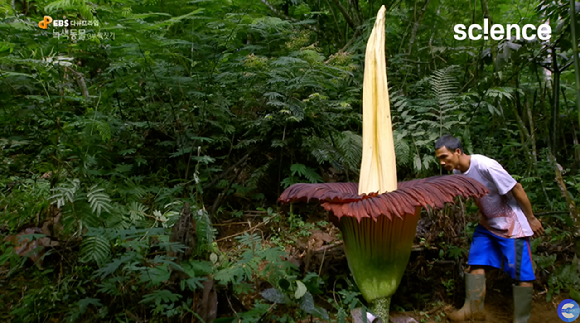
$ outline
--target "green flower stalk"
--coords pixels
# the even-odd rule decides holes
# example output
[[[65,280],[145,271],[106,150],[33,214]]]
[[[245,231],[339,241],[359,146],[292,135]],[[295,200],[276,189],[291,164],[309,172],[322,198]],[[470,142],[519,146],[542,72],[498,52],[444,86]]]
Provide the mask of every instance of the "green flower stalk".
[[[389,310],[391,298],[399,285],[409,259],[418,221],[422,207],[443,208],[445,203],[453,203],[456,196],[471,197],[482,197],[488,192],[484,185],[475,180],[462,175],[438,176],[397,183],[396,167],[384,53],[385,31],[384,25],[385,7],[382,5],[367,45],[363,91],[363,150],[359,183],[294,184],[286,189],[278,199],[283,202],[319,200],[326,210],[330,211],[330,219],[342,232],[345,252],[350,270],[365,300],[371,304],[371,311],[385,322],[389,320]]]

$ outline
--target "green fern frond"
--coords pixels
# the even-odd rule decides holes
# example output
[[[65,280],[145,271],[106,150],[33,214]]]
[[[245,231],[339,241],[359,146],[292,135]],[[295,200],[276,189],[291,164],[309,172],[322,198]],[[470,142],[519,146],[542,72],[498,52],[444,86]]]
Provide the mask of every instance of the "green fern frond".
[[[311,151],[312,156],[316,159],[319,164],[322,164],[328,162],[332,162],[334,157],[332,156],[334,155],[332,149],[331,151],[331,147],[327,145],[323,146],[322,145]]]
[[[126,179],[125,181],[126,187],[121,187],[117,190],[122,194],[126,194],[128,199],[133,199],[138,200],[142,198],[146,193],[145,189],[140,185],[138,184],[139,180],[140,179],[136,179],[132,178],[130,179]]]
[[[322,177],[314,170],[302,164],[292,164],[290,170],[291,168],[291,173],[294,177],[297,173],[299,176],[302,176],[307,179],[310,183],[322,183],[323,181]]]
[[[128,207],[129,210],[129,214],[131,221],[136,222],[140,221],[144,219],[147,213],[146,213],[148,209],[146,206],[139,202],[131,202]]]
[[[495,99],[500,100],[505,99],[509,101],[513,100],[514,96],[513,98],[512,92],[514,91],[514,88],[506,87],[495,87],[493,88],[489,88],[487,92],[486,93],[486,97],[494,98]]]
[[[78,224],[80,225],[79,230],[81,230],[86,227],[98,227],[104,225],[103,220],[96,212],[94,212],[90,205],[87,201],[83,199],[79,199],[74,205],[74,213],[76,213],[76,220],[78,220]]]
[[[157,24],[155,24],[155,27],[163,27],[167,28],[177,23],[179,23],[184,20],[193,19],[198,19],[201,17],[195,17],[195,15],[197,15],[203,12],[203,9],[200,8],[192,11],[188,13],[177,17],[173,17],[167,20],[165,20]]]
[[[398,91],[393,91],[391,95],[390,96],[391,108],[401,112],[405,110],[409,104],[407,98]]]
[[[192,207],[191,211],[195,221],[196,221],[196,232],[198,237],[197,250],[198,253],[208,250],[210,250],[212,244],[214,240],[215,234],[216,232],[211,223],[211,219],[209,213],[203,208],[198,208]]]
[[[170,303],[177,302],[182,296],[179,294],[172,293],[171,291],[165,289],[161,290],[156,290],[149,294],[144,295],[142,300],[138,303],[142,304],[146,304],[153,303],[158,306],[161,302],[166,303]]]
[[[59,1],[54,1],[44,7],[45,11],[49,13],[57,12],[59,10],[73,9],[81,13],[82,16],[86,19],[92,19],[93,17],[92,11],[85,0],[57,0]]]
[[[254,170],[250,176],[249,180],[247,181],[245,186],[249,189],[254,190],[258,188],[261,181],[263,177],[267,172],[268,169],[271,164],[271,162],[263,165]]]
[[[338,148],[341,158],[349,169],[356,172],[360,168],[360,164],[362,159],[362,136],[359,135],[350,131],[343,131],[337,143]]]
[[[106,122],[102,121],[95,121],[96,125],[96,128],[99,133],[101,137],[102,141],[107,142],[111,139],[112,132],[111,131],[110,125]]]
[[[81,245],[81,261],[86,263],[93,261],[100,265],[109,257],[110,253],[110,244],[109,240],[105,237],[99,234],[91,236],[85,237]]]
[[[92,211],[98,215],[96,216],[100,216],[103,211],[110,212],[111,206],[111,199],[107,194],[103,192],[105,188],[97,188],[97,185],[95,185],[90,188],[88,194],[87,192],[87,197],[91,207]]]
[[[422,159],[423,164],[422,166],[426,169],[430,168],[433,165],[437,165],[437,161],[433,155],[431,154],[425,154]]]
[[[404,138],[404,134],[397,130],[393,132],[395,144],[395,149],[396,161],[398,166],[404,166],[409,164],[412,158],[412,154],[411,149],[408,142]]]
[[[454,124],[453,123],[449,123],[447,119],[454,115],[453,111],[458,110],[460,106],[457,102],[459,97],[458,91],[459,92],[458,83],[454,75],[453,75],[459,66],[453,65],[433,72],[435,73],[431,78],[431,85],[434,93],[437,100],[439,113],[438,117],[439,125],[439,136],[443,135],[445,132],[449,131]]]
[[[151,188],[151,192],[152,192],[157,195],[156,196],[155,203],[158,204],[162,205],[166,205],[176,200],[177,196],[183,192],[183,186],[179,185],[176,186],[172,188],[167,187],[159,188]]]
[[[539,181],[541,181],[541,178],[537,177],[524,177],[519,180],[523,183],[531,183]]]
[[[435,93],[438,103],[441,108],[445,108],[452,107],[454,102],[458,95],[458,83],[453,74],[457,68],[457,66],[453,65],[440,70],[436,70],[431,78],[431,85],[434,93]]]
[[[303,146],[316,160],[319,164],[330,163],[336,169],[343,170],[347,170],[351,173],[357,173],[359,169],[362,156],[362,137],[354,132],[348,131],[334,133],[330,136],[322,138],[316,136],[307,138]],[[288,184],[294,183],[290,178]],[[310,181],[314,183],[316,181]]]
[[[80,187],[80,179],[74,179],[72,180],[68,179],[67,183],[63,183],[59,185],[52,190],[54,194],[48,198],[51,200],[51,203],[56,203],[58,208],[62,207],[67,203],[73,203],[76,198],[76,194]]]
[[[13,11],[11,5],[10,5],[7,0],[6,2],[0,2],[0,12],[7,14],[13,14]]]
[[[118,205],[113,205],[110,212],[106,214],[105,218],[103,219],[104,225],[107,228],[118,230],[125,229],[129,228],[132,225],[140,224],[142,223],[132,221],[130,218],[126,216],[126,212],[125,208]]]
[[[234,238],[242,244],[248,247],[255,248],[258,246],[262,247],[261,246],[261,242],[262,240],[259,234],[255,233],[251,235],[247,232],[242,235],[236,237]]]

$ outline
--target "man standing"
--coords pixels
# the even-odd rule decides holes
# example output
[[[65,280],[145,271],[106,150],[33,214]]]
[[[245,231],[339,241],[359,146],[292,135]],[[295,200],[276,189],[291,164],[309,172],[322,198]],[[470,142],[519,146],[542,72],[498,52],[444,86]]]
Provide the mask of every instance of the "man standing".
[[[533,214],[531,204],[523,188],[497,161],[482,155],[468,155],[464,153],[460,140],[450,135],[444,135],[435,144],[435,154],[442,166],[447,170],[457,174],[463,174],[479,181],[488,188],[489,194],[475,201],[480,211],[480,221],[473,235],[468,262],[470,270],[466,275],[466,299],[462,308],[447,314],[451,321],[476,320],[485,320],[484,304],[485,294],[485,271],[488,266],[502,269],[519,283],[513,286],[514,312],[514,323],[528,322],[531,310],[533,283],[535,276],[533,272],[529,237],[542,235],[544,231],[541,223]]]

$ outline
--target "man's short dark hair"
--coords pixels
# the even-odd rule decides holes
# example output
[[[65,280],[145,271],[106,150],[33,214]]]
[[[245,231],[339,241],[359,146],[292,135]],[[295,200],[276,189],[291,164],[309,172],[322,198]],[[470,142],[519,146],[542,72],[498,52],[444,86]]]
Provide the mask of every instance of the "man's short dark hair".
[[[456,149],[460,149],[461,153],[464,153],[463,148],[461,141],[457,138],[450,135],[445,135],[440,138],[439,138],[435,144],[435,150],[437,150],[443,147],[445,147],[449,150],[451,151],[455,151]]]

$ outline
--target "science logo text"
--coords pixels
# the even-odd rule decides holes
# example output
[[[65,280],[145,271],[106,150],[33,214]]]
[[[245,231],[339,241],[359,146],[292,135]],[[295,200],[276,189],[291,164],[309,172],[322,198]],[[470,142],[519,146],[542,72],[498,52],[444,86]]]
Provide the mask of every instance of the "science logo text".
[[[551,37],[551,27],[547,24],[542,24],[537,27],[532,24],[526,24],[522,27],[516,24],[508,24],[504,27],[502,24],[493,24],[490,28],[488,19],[486,17],[482,26],[478,24],[472,24],[467,27],[463,24],[455,24],[454,29],[455,34],[454,37],[457,40],[464,40],[468,38],[471,40],[477,40],[482,39],[487,40],[490,38],[494,40],[511,39],[519,40],[522,38],[526,40],[533,40],[537,38],[541,40],[549,40]]]

